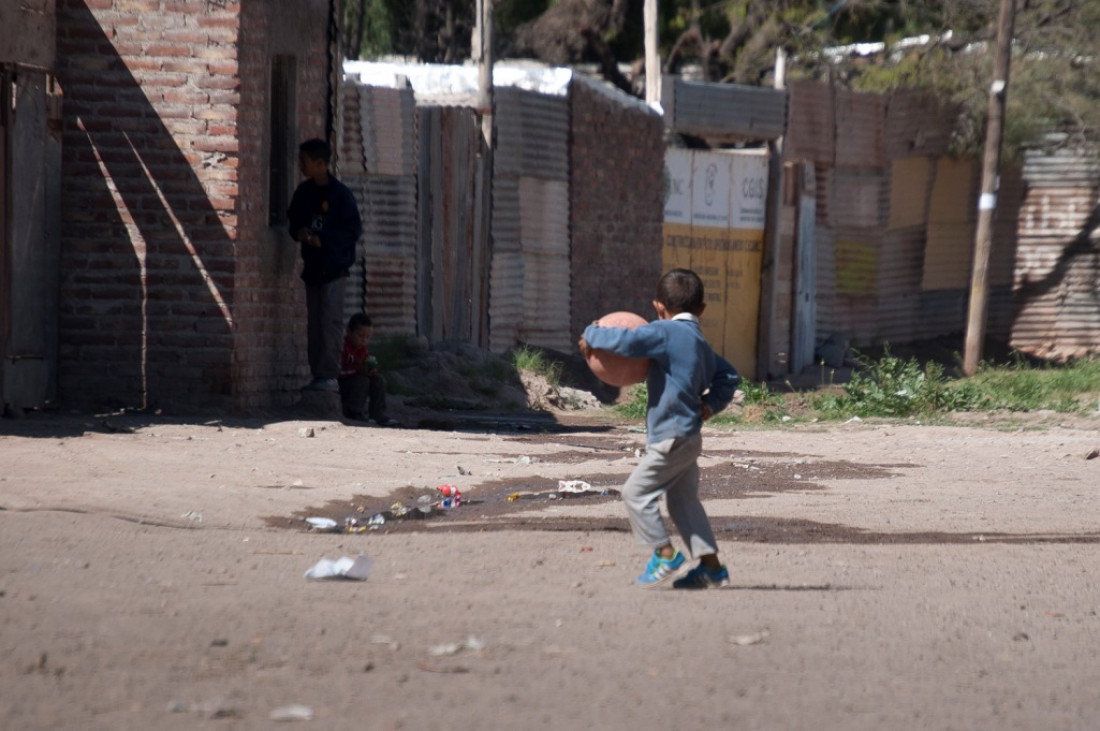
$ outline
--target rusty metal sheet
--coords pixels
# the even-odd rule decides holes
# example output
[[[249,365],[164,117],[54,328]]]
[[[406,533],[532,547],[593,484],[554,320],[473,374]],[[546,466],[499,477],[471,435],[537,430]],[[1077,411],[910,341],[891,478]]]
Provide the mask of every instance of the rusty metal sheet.
[[[363,154],[361,110],[359,90],[361,86],[344,80],[340,88],[339,107],[340,123],[336,125],[334,132],[337,152],[335,170],[336,175],[343,180],[350,176],[364,175],[367,171]]]
[[[832,227],[836,225],[834,198],[836,171],[835,166],[830,163],[822,162],[814,162],[814,175],[816,182],[815,197],[816,219],[819,226]]]
[[[919,304],[919,295],[925,236],[924,225],[917,225],[890,230],[883,236],[879,266],[879,311],[876,331],[879,338],[887,342],[903,343],[913,339]]]
[[[836,124],[832,90],[828,85],[810,81],[794,81],[789,85],[790,105],[788,127],[784,142],[784,160],[808,159],[817,162],[833,163],[836,156]]]
[[[373,174],[396,175],[415,175],[417,157],[416,108],[415,96],[411,88],[394,89],[364,86],[358,91],[361,109],[363,158],[366,169]]]
[[[837,88],[835,94],[836,134],[836,162],[838,166],[881,168],[885,165],[884,134],[886,103],[884,97],[878,94],[854,92]]]
[[[942,157],[947,131],[936,126],[950,115],[946,107],[923,103],[919,92],[899,92],[888,98],[840,91],[818,84],[797,81],[791,85],[791,119],[785,146],[786,159],[812,159],[816,181],[817,329],[819,337],[843,332],[856,343],[901,342],[960,332],[965,326],[965,309],[972,259],[978,171],[973,161]],[[1012,317],[1012,305],[1006,286],[1018,249],[1014,226],[1024,188],[1020,178],[1007,166],[1003,173],[990,262],[990,293],[987,330],[991,335],[1004,332]],[[1057,217],[1066,215],[1066,206],[1052,205],[1072,183],[1043,164],[1035,172],[1048,186],[1030,213],[1040,241]],[[1029,254],[1044,266],[1055,267],[1059,258],[1049,236]],[[1070,177],[1087,174],[1090,165],[1079,159],[1069,165]],[[1069,208],[1089,210],[1088,196],[1079,196]],[[829,157],[829,144],[836,144],[835,155]]]
[[[1100,159],[1095,152],[1063,148],[1052,152],[1034,150],[1026,153],[1023,171],[1027,194],[1022,204],[1018,236],[1014,293],[1018,314],[1012,326],[1011,345],[1025,352],[1055,360],[1100,353],[1100,257],[1095,232],[1088,232],[1084,225],[1100,201]]]
[[[831,198],[830,221],[837,227],[882,228],[888,219],[889,193],[882,171],[864,170],[837,166],[831,181],[834,189]]]
[[[885,135],[884,141],[885,153],[887,160],[919,156],[936,158],[947,153],[951,134],[958,110],[952,105],[941,102],[922,90],[903,90],[893,92],[886,100]]]
[[[661,97],[666,127],[677,132],[714,140],[771,140],[782,136],[786,129],[788,93],[783,90],[732,84],[689,81],[677,76],[665,75]]]

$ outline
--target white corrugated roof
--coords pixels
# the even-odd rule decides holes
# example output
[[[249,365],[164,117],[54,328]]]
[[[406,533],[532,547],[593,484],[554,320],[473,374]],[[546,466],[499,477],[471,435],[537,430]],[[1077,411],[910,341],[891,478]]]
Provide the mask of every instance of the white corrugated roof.
[[[473,65],[426,64],[409,61],[344,61],[344,76],[365,85],[389,88],[402,88],[407,83],[411,86],[419,102],[444,102],[448,104],[474,104],[478,90],[478,68]],[[566,96],[571,83],[576,80],[626,106],[635,106],[659,114],[660,110],[652,110],[642,101],[601,80],[590,78],[569,68],[544,66],[535,62],[507,61],[493,64],[493,87],[513,87],[554,96]]]
[[[474,97],[478,90],[478,68],[472,65],[456,65],[384,62],[345,61],[344,72],[347,77],[357,77],[362,84],[392,88],[403,86],[406,79],[418,97]],[[492,70],[494,87],[515,87],[550,95],[565,96],[573,76],[572,70],[565,68],[550,68],[525,64],[497,63]]]

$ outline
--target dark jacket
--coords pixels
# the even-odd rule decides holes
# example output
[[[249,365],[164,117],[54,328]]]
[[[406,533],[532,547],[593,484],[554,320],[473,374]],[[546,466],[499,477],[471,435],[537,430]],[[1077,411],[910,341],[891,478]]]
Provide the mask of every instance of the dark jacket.
[[[301,277],[307,285],[317,287],[347,275],[356,258],[356,247],[362,232],[362,223],[355,198],[348,187],[330,175],[328,185],[321,186],[309,179],[303,181],[296,189],[288,210],[290,236],[296,241],[301,229],[308,229],[322,240],[319,248],[301,243],[301,255],[304,264]]]

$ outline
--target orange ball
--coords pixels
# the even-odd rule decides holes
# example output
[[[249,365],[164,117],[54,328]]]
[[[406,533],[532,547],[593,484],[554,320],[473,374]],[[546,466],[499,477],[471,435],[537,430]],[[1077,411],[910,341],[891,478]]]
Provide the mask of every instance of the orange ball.
[[[622,387],[640,383],[646,379],[649,367],[649,358],[630,358],[615,354],[608,351],[593,348],[586,360],[589,367],[600,380],[610,385]],[[642,317],[631,312],[619,311],[602,316],[596,323],[602,327],[617,327],[633,329],[648,322]]]

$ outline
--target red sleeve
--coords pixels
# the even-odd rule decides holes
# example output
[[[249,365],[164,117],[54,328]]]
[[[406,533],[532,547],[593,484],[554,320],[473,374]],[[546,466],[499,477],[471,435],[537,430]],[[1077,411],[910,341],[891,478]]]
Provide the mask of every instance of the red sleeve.
[[[355,375],[360,369],[366,359],[365,354],[365,349],[361,350],[357,350],[351,343],[345,342],[341,357],[341,363],[340,376],[345,377]]]

